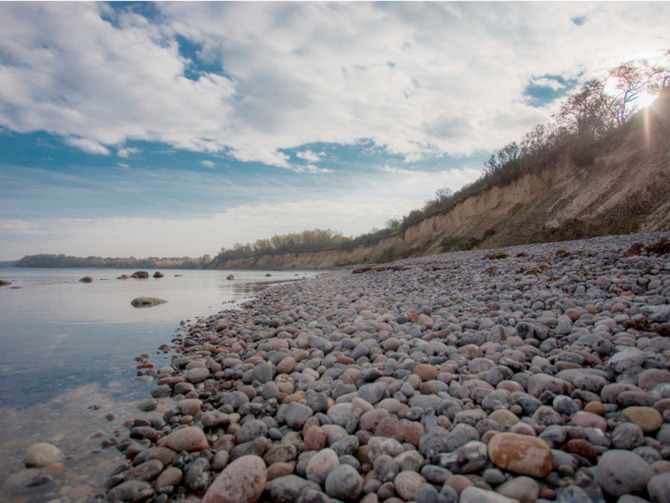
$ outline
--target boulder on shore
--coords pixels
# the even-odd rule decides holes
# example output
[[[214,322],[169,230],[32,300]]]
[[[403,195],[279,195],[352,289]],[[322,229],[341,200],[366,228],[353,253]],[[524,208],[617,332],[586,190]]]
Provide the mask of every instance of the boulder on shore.
[[[83,283],[89,283],[93,282],[93,278],[89,276],[88,276],[81,278],[79,281]]]
[[[141,279],[145,279],[149,278],[149,273],[146,271],[137,271],[131,275],[131,278]]]
[[[156,271],[153,276],[155,278],[163,278],[164,276],[164,274],[162,272],[158,271]]]
[[[130,304],[134,307],[139,308],[151,307],[162,304],[168,302],[162,299],[151,297],[139,297],[132,300]]]

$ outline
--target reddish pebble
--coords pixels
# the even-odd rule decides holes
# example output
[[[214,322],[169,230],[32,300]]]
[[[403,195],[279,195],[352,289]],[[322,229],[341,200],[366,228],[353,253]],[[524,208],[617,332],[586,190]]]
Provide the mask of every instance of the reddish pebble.
[[[422,424],[418,422],[411,422],[405,426],[405,442],[406,442],[418,448],[421,436],[426,432]]]
[[[306,432],[304,438],[303,451],[312,450],[320,450],[324,448],[326,444],[327,440],[327,436],[323,429],[319,426],[311,426]]]
[[[586,440],[582,439],[573,439],[567,442],[567,451],[572,453],[577,454],[588,459],[595,459],[598,455],[596,448],[591,443]]]

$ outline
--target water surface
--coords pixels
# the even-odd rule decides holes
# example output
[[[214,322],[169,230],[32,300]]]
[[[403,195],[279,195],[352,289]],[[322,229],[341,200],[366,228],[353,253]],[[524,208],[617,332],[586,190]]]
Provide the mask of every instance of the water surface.
[[[191,320],[233,308],[274,283],[302,279],[315,274],[301,271],[281,272],[233,271],[235,280],[226,280],[231,271],[164,270],[164,278],[119,280],[115,278],[135,271],[107,269],[0,269],[0,278],[12,281],[11,287],[0,287],[0,475],[0,482],[5,488],[0,501],[43,501],[57,496],[66,501],[72,487],[88,485],[99,491],[110,467],[121,459],[114,449],[99,449],[102,438],[123,434],[123,420],[143,415],[135,409],[136,400],[146,398],[153,384],[137,380],[135,356],[150,354],[149,361],[159,368],[169,362],[171,354],[157,350],[161,345],[168,344],[183,320]],[[25,450],[35,442],[52,442],[69,455],[65,474],[38,488],[25,488],[21,477],[28,477],[21,463]],[[144,296],[162,298],[168,303],[148,308],[133,308],[130,303],[132,299]],[[83,276],[92,276],[93,283],[78,282]],[[111,413],[115,415],[111,422],[104,417]]]

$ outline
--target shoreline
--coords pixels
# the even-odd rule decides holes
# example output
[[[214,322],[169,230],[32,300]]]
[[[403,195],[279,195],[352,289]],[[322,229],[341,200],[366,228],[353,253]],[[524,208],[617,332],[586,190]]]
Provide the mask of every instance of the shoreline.
[[[462,501],[548,501],[591,494],[601,500],[631,493],[660,502],[670,491],[670,375],[668,368],[670,308],[670,265],[663,255],[646,254],[636,243],[653,244],[670,232],[510,247],[500,250],[460,252],[368,267],[356,273],[348,268],[264,291],[241,312],[225,312],[185,325],[183,335],[172,340],[176,352],[171,366],[158,370],[159,378],[151,394],[156,405],[173,398],[176,405],[160,416],[136,419],[118,446],[130,464],[108,481],[107,499],[227,501],[226,494],[245,501]]]
[[[171,365],[156,370],[159,378],[126,433],[101,439],[103,446],[119,449],[126,459],[125,467],[117,468],[94,500],[179,501],[219,501],[222,493],[236,494],[237,500],[256,501],[350,501],[490,501],[540,501],[620,491],[602,474],[619,468],[605,453],[612,450],[629,465],[643,459],[643,473],[625,479],[624,493],[650,498],[670,487],[670,401],[669,345],[659,333],[670,321],[670,266],[663,255],[626,255],[635,242],[655,243],[670,232],[509,247],[499,250],[457,252],[358,268],[350,267],[265,290],[237,311],[227,311],[186,322],[168,345],[173,352]],[[501,450],[510,449],[523,466],[505,464]],[[526,455],[531,447],[543,456],[540,470]]]

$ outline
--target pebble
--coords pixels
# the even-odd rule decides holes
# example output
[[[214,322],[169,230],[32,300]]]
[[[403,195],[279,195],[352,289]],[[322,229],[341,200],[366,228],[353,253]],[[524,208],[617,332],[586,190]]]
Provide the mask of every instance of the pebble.
[[[177,452],[186,451],[201,451],[209,448],[209,444],[203,430],[197,427],[187,427],[173,432],[166,436],[163,443],[164,446],[172,449]]]
[[[306,478],[320,485],[323,485],[331,472],[335,470],[340,464],[338,456],[332,449],[327,448],[320,451],[313,456],[308,463],[306,469]]]
[[[500,468],[520,474],[542,478],[548,476],[552,469],[552,456],[551,449],[544,440],[535,437],[513,433],[497,433],[490,440],[488,446],[488,455],[492,462]]]
[[[579,500],[601,502],[623,497],[667,501],[670,442],[670,377],[667,326],[670,321],[670,268],[666,257],[630,248],[636,242],[654,243],[667,232],[506,248],[504,263],[491,264],[484,251],[462,252],[407,260],[355,274],[347,267],[314,278],[269,288],[241,308],[184,323],[173,343],[172,363],[162,366],[150,397],[158,407],[130,423],[129,439],[113,439],[128,461],[110,480],[107,496],[176,501],[185,497],[208,495],[220,478],[243,460],[256,459],[258,480],[249,501],[389,501],[446,502]],[[161,492],[159,482],[172,488]],[[142,478],[155,482],[148,488]]]
[[[342,464],[329,473],[325,482],[325,486],[326,494],[332,498],[347,501],[354,501],[358,497],[362,490],[362,483],[361,476],[355,468],[347,464]]]
[[[411,471],[403,471],[398,473],[393,482],[397,493],[405,500],[409,501],[413,500],[416,492],[425,481],[425,479],[418,473]]]
[[[602,489],[607,493],[613,496],[620,496],[624,494],[639,492],[645,489],[648,482],[653,476],[653,471],[645,460],[636,454],[626,450],[610,450],[602,455],[595,468],[595,476],[596,480]]]
[[[252,503],[258,500],[265,488],[267,473],[266,465],[259,456],[250,455],[241,457],[230,463],[216,478],[203,497],[202,503]]]

